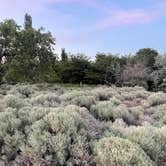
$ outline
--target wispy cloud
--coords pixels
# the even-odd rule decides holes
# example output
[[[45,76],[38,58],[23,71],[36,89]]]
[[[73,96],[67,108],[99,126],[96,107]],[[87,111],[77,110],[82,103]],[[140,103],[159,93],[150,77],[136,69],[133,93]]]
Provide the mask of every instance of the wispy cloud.
[[[46,27],[53,32],[56,36],[59,47],[63,45],[66,46],[66,45],[83,44],[86,40],[91,40],[91,33],[103,32],[118,27],[122,27],[136,25],[142,25],[150,23],[155,21],[163,17],[166,17],[166,0],[148,0],[151,5],[141,8],[136,8],[132,7],[128,8],[124,8],[122,4],[120,7],[117,0],[113,4],[112,1],[94,0],[4,0],[6,1],[0,0],[1,3],[0,8],[0,19],[11,18],[16,19],[19,23],[22,22],[24,13],[27,12],[31,14],[35,17],[38,23]],[[67,10],[62,10],[57,6],[59,5],[63,6],[65,9],[70,7],[72,4],[76,4],[83,9],[86,8],[90,9],[88,17],[86,12],[86,17],[82,18],[82,17],[76,14],[71,13]],[[95,19],[91,18],[91,14],[98,15]],[[81,21],[81,25],[77,24]],[[131,3],[134,3],[133,0],[131,0]]]
[[[153,2],[149,8],[144,8],[124,9],[119,7],[105,6],[104,4],[100,4],[100,10],[97,11],[100,12],[101,12],[103,16],[104,17],[100,18],[95,22],[94,21],[92,25],[88,25],[88,27],[85,27],[85,31],[93,32],[94,31],[99,31],[108,29],[120,26],[122,27],[128,25],[140,25],[153,22],[163,17],[166,17],[166,1],[161,0],[157,1],[153,1]]]
[[[105,4],[103,1],[99,0],[36,0],[38,1],[30,0],[26,1],[20,0],[6,0],[2,2],[1,1],[0,10],[0,14],[2,18],[7,17],[14,15],[15,17],[19,17],[22,13],[26,11],[31,13],[34,15],[39,15],[45,13],[48,17],[48,15],[52,16],[53,12],[59,16],[57,17],[64,19],[65,16],[68,19],[73,18],[78,19],[77,16],[73,15],[73,16],[69,13],[64,13],[55,8],[53,9],[55,10],[53,11],[47,7],[51,6],[49,5],[62,4],[69,4],[74,3],[92,7],[100,16],[101,13],[101,17],[96,21],[92,20],[92,24],[87,26],[85,21],[85,26],[82,27],[81,30],[85,28],[85,31],[87,31],[87,27],[89,27],[90,31],[95,30],[102,30],[106,28],[109,28],[113,26],[139,24],[150,22],[156,19],[161,16],[161,13],[165,12],[166,6],[166,2],[162,0],[160,0],[156,1],[152,0],[152,6],[148,9],[127,9],[119,8],[117,3],[117,8],[116,8],[109,4],[109,5]]]
[[[118,10],[112,11],[112,13],[96,21],[89,29],[89,31],[96,31],[108,29],[120,26],[132,25],[143,24],[148,23],[152,21],[156,18],[156,15],[153,13],[138,9],[134,10],[126,10],[120,9],[122,10]]]

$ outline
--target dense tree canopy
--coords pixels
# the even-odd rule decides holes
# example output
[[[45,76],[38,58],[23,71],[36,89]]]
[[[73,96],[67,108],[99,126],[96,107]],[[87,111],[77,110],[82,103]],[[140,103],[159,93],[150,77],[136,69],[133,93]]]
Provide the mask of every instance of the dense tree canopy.
[[[165,55],[161,55],[155,50],[151,48],[145,48],[141,49],[133,56],[130,55],[124,56],[102,53],[97,53],[94,61],[92,61],[83,54],[68,54],[65,50],[65,48],[62,49],[60,61],[55,53],[54,47],[55,43],[55,39],[50,32],[48,32],[42,27],[38,29],[34,28],[32,23],[33,21],[31,15],[25,14],[24,22],[23,26],[18,25],[15,21],[11,19],[0,22],[0,82],[15,82],[13,83],[21,82],[49,82],[53,83],[57,82],[62,83],[73,83],[80,84],[78,83],[95,84],[107,84],[109,85],[114,84],[117,86],[131,86],[140,85],[145,87],[149,90],[165,90],[166,84],[166,71],[165,67],[166,65],[165,61],[166,57]]]
[[[153,69],[155,61],[156,56],[157,58],[158,52],[156,50],[149,48],[142,48],[144,49],[140,49],[136,54],[136,60],[142,63],[151,70]]]

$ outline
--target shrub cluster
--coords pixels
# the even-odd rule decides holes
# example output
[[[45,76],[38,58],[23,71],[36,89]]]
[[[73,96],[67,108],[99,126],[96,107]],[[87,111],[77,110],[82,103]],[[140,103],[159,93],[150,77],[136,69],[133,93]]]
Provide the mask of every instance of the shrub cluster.
[[[20,109],[19,114],[16,109],[11,109],[5,112],[0,113],[0,129],[1,154],[0,154],[4,161],[11,161],[16,160],[19,155],[31,157],[32,156],[38,156],[39,159],[36,158],[36,161],[31,161],[33,165],[40,159],[45,161],[62,165],[69,161],[78,165],[83,162],[85,165],[90,159],[88,148],[89,148],[88,138],[88,134],[85,129],[81,116],[75,111],[65,111],[61,108],[51,109],[40,109],[36,108],[36,109],[31,108],[33,112],[31,112],[30,108]]]
[[[90,165],[97,165],[101,166],[114,165],[124,166],[129,165],[141,166],[145,165],[150,166],[165,162],[166,152],[166,115],[164,98],[161,98],[161,93],[150,93],[138,87],[132,88],[102,87],[90,88],[63,88],[61,92],[55,85],[20,85],[11,86],[4,86],[5,94],[0,94],[0,165],[42,165],[46,166],[57,165],[74,165],[79,166]],[[132,101],[135,104],[127,104]],[[162,93],[163,96],[166,94]]]
[[[143,125],[145,126],[133,127],[135,126],[127,127],[123,124],[121,125],[117,124],[117,121],[116,124],[112,126],[112,130],[114,131],[114,135],[118,135],[119,136],[127,139],[131,141],[140,145],[140,146],[153,161],[155,162],[162,158],[165,158],[166,152],[166,138],[165,127],[159,128],[153,127],[148,124]]]
[[[95,144],[95,152],[96,156],[95,160],[98,166],[100,165],[107,166],[118,166],[116,165],[123,166],[131,165],[144,166],[153,166],[153,162],[150,159],[141,148],[137,145],[133,143],[128,140],[116,137],[107,137],[109,138],[104,138]]]
[[[162,104],[166,103],[166,94],[162,92],[157,92],[159,93],[154,93],[147,98],[149,99],[147,99],[151,106],[159,105]]]
[[[55,107],[59,105],[61,101],[60,101],[59,97],[55,94],[48,93],[50,94],[41,94],[32,98],[32,104],[35,105],[40,105],[38,106],[42,105],[40,106],[51,107]]]
[[[90,112],[96,116],[98,118],[104,120],[110,120],[114,121],[116,119],[120,118],[125,119],[129,116],[129,112],[126,106],[122,104],[118,105],[118,106],[110,101],[102,101],[100,102],[99,102],[95,105],[94,105],[91,107]]]

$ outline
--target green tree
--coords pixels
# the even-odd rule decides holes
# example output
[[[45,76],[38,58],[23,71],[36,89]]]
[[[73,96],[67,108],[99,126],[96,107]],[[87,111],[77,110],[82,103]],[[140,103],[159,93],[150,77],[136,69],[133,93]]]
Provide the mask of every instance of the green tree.
[[[158,91],[158,90],[162,90],[166,92],[166,55],[160,55],[156,57],[155,68],[156,69],[152,72],[151,77],[153,81],[155,90]]]
[[[8,60],[6,61],[10,61],[10,59],[16,55],[17,51],[17,38],[19,30],[19,27],[14,20],[10,19],[11,20],[5,20],[4,22],[0,22],[0,62],[1,62],[3,57],[4,57]]]
[[[157,57],[158,53],[156,50],[149,48],[145,48],[141,49],[137,52],[135,57],[137,61],[137,62],[142,63],[144,63],[145,67],[146,67],[151,71],[152,71],[155,63],[155,58]]]
[[[95,64],[97,69],[100,74],[100,76],[99,83],[104,84],[102,83],[116,84],[120,85],[120,77],[119,79],[120,74],[124,67],[124,66],[127,62],[127,58],[125,57],[119,57],[118,55],[106,54],[102,53],[98,53],[96,56],[96,59]]]
[[[32,60],[31,57],[25,53],[26,54],[17,55],[12,59],[10,63],[8,63],[6,67],[7,69],[5,76],[5,79],[9,82],[15,82],[13,83],[22,82],[34,82],[36,81],[37,73],[36,75],[37,65],[37,60],[36,62],[33,58]]]
[[[51,82],[56,81],[58,79],[56,73],[55,68],[55,64],[57,57],[54,53],[53,50],[54,50],[53,47],[55,44],[55,40],[50,32],[45,32],[43,28],[40,28],[40,29],[36,31],[36,36],[35,34],[36,41],[36,45],[35,43],[36,48],[35,49],[36,51],[35,56],[36,54],[36,59],[38,59],[38,67],[39,79],[44,81]]]
[[[90,64],[89,59],[85,56],[81,54],[76,54],[78,55],[70,55],[68,59],[68,61],[62,62],[59,64],[59,75],[61,79],[62,82],[65,83],[80,83],[80,82],[84,83],[86,78],[86,73],[89,68],[90,68]]]
[[[24,27],[25,29],[29,29],[32,28],[32,19],[31,15],[30,15],[26,13],[24,19]]]
[[[66,51],[65,53],[65,48],[62,48],[61,53],[61,61],[63,62],[67,61],[68,57]]]
[[[56,57],[53,52],[53,45],[55,45],[55,40],[52,36],[50,32],[46,32],[45,33],[44,28],[40,28],[37,30],[32,27],[31,26],[32,19],[30,15],[26,14],[25,17],[24,29],[23,29],[18,33],[17,38],[17,54],[11,61],[11,63],[6,64],[7,68],[6,79],[9,80],[22,82],[27,81],[40,82],[44,81],[48,82],[52,82],[57,79],[57,77],[55,71],[55,63]]]

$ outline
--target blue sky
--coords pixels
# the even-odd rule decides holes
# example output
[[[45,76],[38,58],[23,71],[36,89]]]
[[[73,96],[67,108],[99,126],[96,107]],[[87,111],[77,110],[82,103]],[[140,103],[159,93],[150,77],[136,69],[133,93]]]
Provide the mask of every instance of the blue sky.
[[[84,53],[88,56],[94,57],[97,52],[107,52],[124,54],[135,53],[140,48],[148,47],[156,49],[161,53],[165,53],[166,51],[165,43],[166,37],[166,0],[127,0],[4,0],[0,0],[0,19],[13,18],[17,21],[18,24],[23,24],[24,14],[27,12],[33,16],[33,26],[38,27],[43,26],[53,34],[56,39],[56,52],[60,52],[61,48],[66,48],[66,52],[79,53]]]

